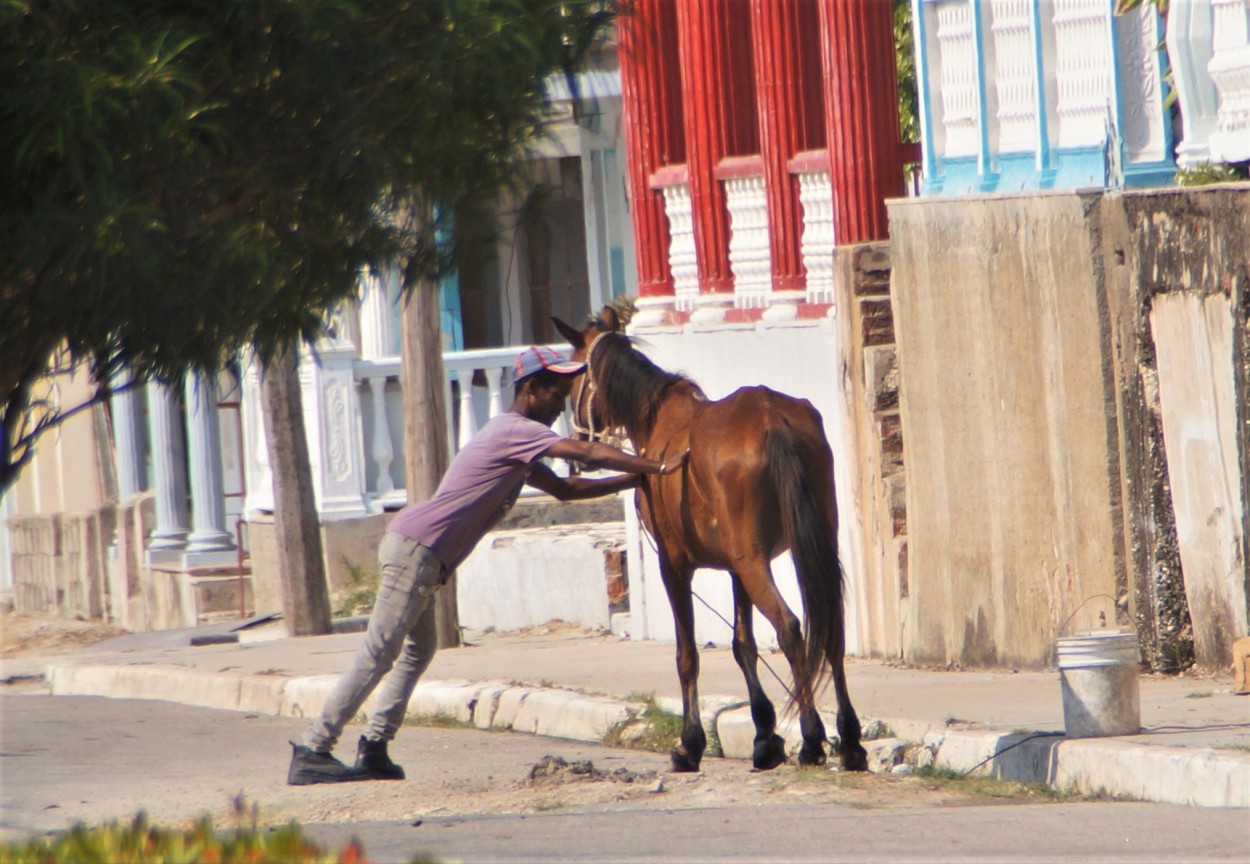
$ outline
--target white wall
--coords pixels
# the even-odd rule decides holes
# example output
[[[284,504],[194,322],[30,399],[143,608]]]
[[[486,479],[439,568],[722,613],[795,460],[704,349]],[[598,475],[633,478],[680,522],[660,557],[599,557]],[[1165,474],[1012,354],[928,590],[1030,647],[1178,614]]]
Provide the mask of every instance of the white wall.
[[[840,512],[838,545],[844,571],[848,653],[855,653],[860,645],[855,611],[859,592],[848,527],[851,517],[844,502],[852,501],[842,447],[844,418],[836,332],[830,319],[766,324],[720,325],[716,327],[648,330],[637,333],[640,349],[663,368],[684,373],[697,382],[711,399],[722,398],[741,386],[762,384],[784,393],[810,400],[823,416],[826,432],[834,452],[836,486]],[[633,507],[625,508],[630,531],[629,568],[631,587],[631,624],[633,637],[673,641],[674,628],[652,541],[639,530]],[[732,621],[732,587],[724,573],[700,570],[695,576],[694,591],[728,621]],[[732,629],[696,598],[696,632],[698,643],[729,644]],[[788,552],[773,563],[774,577],[786,601],[801,617],[801,601]],[[762,646],[777,646],[772,627],[756,612],[756,637]]]

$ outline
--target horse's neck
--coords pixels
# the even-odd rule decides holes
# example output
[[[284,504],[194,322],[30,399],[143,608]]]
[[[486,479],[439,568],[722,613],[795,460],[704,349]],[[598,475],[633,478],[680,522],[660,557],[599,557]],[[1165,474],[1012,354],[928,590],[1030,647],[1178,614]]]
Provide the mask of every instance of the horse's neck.
[[[637,453],[643,453],[649,448],[654,448],[653,438],[657,430],[671,430],[675,428],[683,428],[693,422],[695,415],[708,400],[700,388],[692,381],[684,380],[672,384],[665,392],[662,402],[654,415],[653,422],[647,427],[629,427],[627,431]]]

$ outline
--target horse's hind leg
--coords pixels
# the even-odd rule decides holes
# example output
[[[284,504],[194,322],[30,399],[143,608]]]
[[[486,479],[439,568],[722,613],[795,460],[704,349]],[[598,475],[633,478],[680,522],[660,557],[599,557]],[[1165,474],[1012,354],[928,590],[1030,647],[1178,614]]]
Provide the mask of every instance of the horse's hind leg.
[[[699,672],[699,657],[695,637],[691,577],[690,573],[679,574],[661,557],[661,567],[664,584],[670,601],[675,623],[677,669],[683,697],[683,725],[680,744],[670,753],[671,767],[674,772],[697,772],[706,746],[706,736],[700,717],[697,681]]]
[[[775,584],[768,563],[764,561],[759,568],[748,573],[745,568],[741,571],[744,576],[743,584],[757,607],[775,629],[781,647],[791,668],[794,689],[790,695],[793,703],[797,706],[803,742],[798,759],[800,765],[820,765],[826,762],[825,748],[826,734],[824,725],[815,707],[813,682],[816,670],[809,669],[799,620],[785,602]]]
[[[843,626],[833,627],[829,637],[828,654],[838,707],[837,725],[839,741],[837,748],[844,769],[854,771],[868,771],[866,751],[861,742],[861,725],[850,698],[844,667],[845,641]]]
[[[769,770],[783,764],[786,759],[784,740],[775,733],[776,717],[774,706],[763,690],[757,671],[758,652],[753,629],[753,607],[738,575],[731,573],[735,610],[734,633],[732,647],[734,657],[743,672],[749,697],[752,717],[756,730],[752,759],[754,767],[759,770]]]

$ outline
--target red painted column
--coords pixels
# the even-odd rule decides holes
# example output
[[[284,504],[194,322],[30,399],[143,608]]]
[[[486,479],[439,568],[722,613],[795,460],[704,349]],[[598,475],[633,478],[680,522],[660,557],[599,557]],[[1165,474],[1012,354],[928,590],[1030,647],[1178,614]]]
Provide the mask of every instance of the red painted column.
[[[682,0],[676,3],[679,35],[679,52],[688,168],[700,294],[732,294],[733,284],[728,252],[729,219],[723,186],[713,173],[723,157],[756,153],[758,147],[751,69],[749,5],[735,0]]]
[[[805,283],[800,247],[803,224],[798,179],[789,169],[789,162],[798,152],[823,148],[825,135],[820,82],[822,73],[819,8],[809,0],[751,0],[752,42],[758,110],[760,153],[763,160],[769,224],[772,283],[773,291],[803,291]]]
[[[685,162],[685,139],[682,125],[680,79],[678,64],[676,11],[670,0],[632,0],[629,12],[618,19],[618,52],[622,93],[622,112],[639,297],[659,297],[673,295],[674,287],[669,265],[669,231],[662,194],[652,188],[651,177],[659,168]]]
[[[826,124],[834,202],[835,239],[838,245],[888,238],[888,221],[884,200],[903,195],[903,180],[899,152],[896,75],[891,3],[880,0],[820,0],[821,30],[823,34]]]

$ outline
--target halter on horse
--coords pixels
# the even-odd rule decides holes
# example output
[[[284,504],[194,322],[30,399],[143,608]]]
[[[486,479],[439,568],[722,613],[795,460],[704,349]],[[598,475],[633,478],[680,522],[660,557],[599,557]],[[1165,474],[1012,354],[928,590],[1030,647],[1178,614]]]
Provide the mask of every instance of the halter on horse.
[[[776,713],[757,675],[758,653],[753,631],[753,605],[773,626],[793,674],[792,702],[798,709],[803,742],[799,764],[823,764],[825,729],[814,702],[826,673],[831,670],[838,707],[838,748],[844,769],[867,770],[859,720],[851,703],[845,677],[842,580],[836,545],[837,512],[833,492],[832,454],[818,413],[810,404],[762,387],[744,387],[722,400],[710,401],[689,378],[659,369],[620,332],[615,314],[609,307],[580,331],[556,319],[556,326],[573,347],[573,358],[588,363],[573,393],[574,422],[588,433],[620,426],[637,451],[657,460],[690,449],[684,470],[666,476],[644,476],[636,496],[642,524],[655,538],[662,577],[675,619],[678,670],[683,696],[683,732],[671,756],[673,771],[697,771],[706,745],[697,692],[698,658],[693,619],[692,578],[697,567],[728,571],[734,594],[733,654],[745,677],[756,733],[752,760],[757,769],[770,769],[786,761],[784,742],[775,732]],[[770,560],[790,548],[803,599],[804,627],[785,602],[772,577]]]

